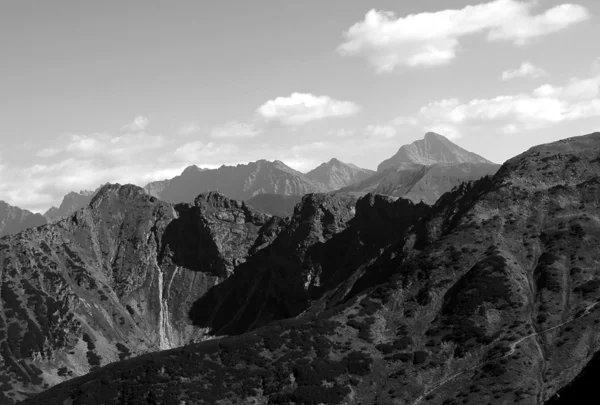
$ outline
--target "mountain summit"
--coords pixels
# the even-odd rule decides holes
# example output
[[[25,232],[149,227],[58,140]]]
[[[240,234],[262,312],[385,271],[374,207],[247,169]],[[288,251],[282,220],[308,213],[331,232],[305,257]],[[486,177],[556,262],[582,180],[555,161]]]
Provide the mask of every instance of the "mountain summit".
[[[333,158],[328,162],[324,163],[306,174],[306,177],[314,181],[320,182],[332,190],[336,190],[354,183],[364,180],[375,173],[371,170],[360,168],[352,164],[346,163],[334,158]]]
[[[398,166],[402,163],[413,163],[427,166],[440,163],[452,164],[465,163],[472,163],[476,164],[483,163],[491,164],[492,162],[472,152],[468,151],[453,143],[445,137],[433,132],[427,132],[422,140],[418,140],[408,145],[402,146],[394,156],[384,161],[378,166],[377,171],[381,172],[392,167]]]

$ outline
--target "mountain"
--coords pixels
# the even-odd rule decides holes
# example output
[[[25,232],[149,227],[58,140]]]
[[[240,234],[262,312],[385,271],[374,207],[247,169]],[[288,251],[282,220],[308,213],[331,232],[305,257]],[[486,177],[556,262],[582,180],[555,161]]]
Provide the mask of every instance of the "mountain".
[[[302,196],[298,195],[290,195],[290,196],[274,194],[259,194],[245,201],[246,203],[259,211],[270,215],[274,215],[283,218],[287,217],[293,214],[295,206],[302,200]]]
[[[17,233],[29,228],[45,225],[47,222],[43,216],[39,214],[35,214],[29,211],[12,206],[3,201],[0,201],[0,237],[11,234]]]
[[[182,174],[165,183],[152,183],[145,187],[146,192],[165,201],[175,203],[192,201],[198,194],[212,190],[218,190],[231,199],[245,200],[262,193],[269,193],[283,195],[303,195],[308,193],[329,191],[324,185],[308,178],[303,174],[287,166],[280,161],[273,161],[261,160],[244,165],[230,166],[222,166],[217,169],[207,170],[192,166],[186,168]]]
[[[443,196],[432,206],[368,194],[353,206],[347,196],[306,196],[288,220],[273,218],[274,239],[249,255],[227,280],[208,290],[192,307],[193,323],[220,338],[118,362],[61,384],[23,402],[27,404],[215,403],[340,404],[543,404],[571,382],[584,381],[577,377],[600,349],[600,277],[597,273],[600,251],[600,132],[535,147],[505,163],[494,176],[463,184]],[[577,403],[595,403],[595,399],[578,397]]]
[[[99,190],[93,191],[83,190],[79,192],[71,192],[64,196],[64,197],[59,208],[51,207],[44,215],[49,222],[55,222],[65,218],[89,204],[93,197]]]
[[[435,203],[439,197],[465,181],[473,181],[485,176],[495,174],[501,165],[482,163],[460,163],[456,164],[440,163],[426,166],[414,163],[405,162],[377,173],[367,179],[339,190],[338,192],[359,196],[369,193],[375,193],[404,198],[416,202],[422,201],[430,205]]]
[[[322,164],[306,174],[306,177],[316,182],[322,183],[330,190],[336,190],[363,180],[373,175],[375,172],[371,170],[360,168],[352,164],[342,162],[334,158],[327,162]]]
[[[466,150],[453,143],[443,136],[432,132],[427,132],[422,140],[418,140],[408,145],[402,146],[395,155],[379,164],[376,172],[381,172],[385,170],[399,165],[403,163],[412,163],[422,165],[431,165],[440,163],[449,164],[467,163],[476,164],[491,164],[494,163],[476,154]]]
[[[207,331],[191,326],[188,315],[191,305],[214,285],[222,281],[253,252],[270,243],[277,233],[277,222],[242,203],[228,199],[217,193],[200,194],[193,203],[174,206],[147,195],[142,188],[133,186],[106,185],[99,190],[89,205],[58,223],[32,229],[0,239],[0,369],[0,404],[7,404],[62,381],[85,373],[99,366],[134,355],[180,346],[191,341],[203,339]]]

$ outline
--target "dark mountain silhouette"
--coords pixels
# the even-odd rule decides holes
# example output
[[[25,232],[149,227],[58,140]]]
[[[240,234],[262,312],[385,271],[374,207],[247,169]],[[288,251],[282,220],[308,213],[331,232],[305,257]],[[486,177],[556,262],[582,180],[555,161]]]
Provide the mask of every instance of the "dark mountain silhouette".
[[[65,195],[59,208],[51,207],[44,215],[49,222],[55,222],[60,220],[66,218],[78,210],[88,205],[99,189],[93,191],[83,190],[79,192],[71,192]]]
[[[462,184],[440,197],[433,206],[368,194],[354,204],[348,195],[311,195],[304,197],[289,219],[271,218],[262,225],[252,246],[230,273],[223,261],[202,254],[215,238],[188,237],[201,223],[179,218],[188,230],[167,232],[170,243],[159,249],[185,269],[213,262],[219,265],[202,267],[211,274],[232,274],[222,282],[200,291],[178,285],[168,291],[197,291],[169,304],[170,317],[187,305],[194,325],[185,330],[193,336],[218,335],[212,340],[118,362],[61,384],[23,402],[27,404],[217,403],[338,404],[543,404],[582,372],[594,372],[590,360],[600,349],[600,278],[597,273],[600,255],[600,132],[535,147],[505,163],[495,175]],[[18,276],[22,272],[49,267],[45,263],[63,256],[56,253],[26,266],[18,263],[33,254],[20,254],[40,228],[0,240],[6,277],[38,281],[38,275]],[[14,361],[3,375],[4,384],[15,384],[38,372],[28,365],[45,358],[18,347],[25,327],[7,325],[0,346]],[[113,266],[102,272],[105,281],[140,273],[143,280],[157,280],[144,272],[147,254],[99,247],[110,259],[118,252],[136,266]],[[139,246],[162,238],[112,234],[108,241]],[[19,298],[20,306],[2,307],[27,319],[37,298]],[[37,288],[52,296],[75,288],[45,282]],[[59,319],[44,317],[48,330],[71,331]],[[24,294],[27,283],[12,281],[8,290]],[[147,198],[143,204],[160,205],[167,214],[171,206]],[[72,218],[85,229],[93,228],[77,214]],[[138,222],[160,230],[163,226],[146,219]],[[170,285],[171,270],[164,270],[163,286]],[[107,341],[90,335],[88,339],[99,346]],[[83,319],[87,307],[82,304],[77,315]],[[85,214],[95,218],[94,203]],[[80,300],[58,300],[75,306]],[[116,223],[107,229],[123,229],[122,224]],[[151,289],[147,297],[162,296]],[[129,281],[120,288],[135,289]],[[145,312],[135,309],[144,323]]]
[[[429,131],[422,140],[418,140],[408,145],[402,146],[394,156],[384,161],[378,166],[377,171],[381,172],[404,163],[412,163],[426,166],[440,163],[449,164],[467,163],[476,164],[491,164],[494,163],[474,153],[468,151],[460,147],[441,135]]]
[[[11,234],[18,233],[26,229],[43,225],[47,223],[46,219],[42,215],[33,213],[27,210],[24,210],[10,205],[3,201],[0,201],[0,237]]]
[[[145,189],[149,194],[168,202],[191,202],[198,194],[212,190],[217,190],[230,198],[241,200],[246,200],[260,194],[267,193],[283,195],[303,195],[308,193],[329,191],[326,186],[318,182],[311,180],[301,173],[287,166],[282,161],[273,161],[261,160],[244,165],[230,166],[222,166],[218,169],[209,170],[191,166],[184,170],[182,174],[166,182],[157,182],[148,184]]]
[[[324,184],[328,190],[336,190],[363,180],[373,175],[375,172],[371,170],[360,168],[352,164],[342,162],[334,158],[328,162],[324,163],[307,173],[306,172],[306,177],[314,181]]]

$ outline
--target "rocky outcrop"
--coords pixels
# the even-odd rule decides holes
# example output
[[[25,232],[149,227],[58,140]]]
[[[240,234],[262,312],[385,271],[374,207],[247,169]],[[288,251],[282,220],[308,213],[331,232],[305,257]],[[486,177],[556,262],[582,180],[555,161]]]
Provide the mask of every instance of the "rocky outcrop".
[[[414,404],[542,404],[576,377],[600,349],[600,280],[596,271],[600,255],[600,132],[536,147],[506,162],[496,175],[457,187],[421,212],[411,201],[369,196],[358,201],[353,216],[342,200],[304,201],[273,242],[250,257],[234,271],[233,280],[241,269],[257,269],[257,278],[240,278],[240,287],[219,285],[204,296],[214,298],[232,322],[222,321],[222,332],[243,334],[125,361],[60,385],[24,403],[29,404],[118,404],[130,398],[144,398],[153,403],[206,402]],[[210,328],[223,318],[204,316]],[[298,317],[265,324],[287,313]],[[232,297],[241,291],[253,304]],[[282,294],[275,293],[280,286],[288,286]],[[360,250],[375,246],[379,252]],[[235,303],[227,311],[225,302]]]
[[[491,164],[494,163],[474,153],[468,151],[453,143],[443,136],[429,131],[422,140],[417,140],[411,144],[402,146],[394,156],[384,161],[378,166],[377,171],[381,172],[404,163],[410,163],[427,166],[440,163],[447,164],[469,163],[474,164]]]
[[[46,219],[41,215],[9,205],[3,201],[0,201],[0,237],[11,234],[19,233],[23,230],[39,226],[46,224]]]
[[[244,262],[249,254],[269,243],[277,234],[278,226],[268,225],[269,217],[239,202],[230,200],[217,193],[202,194],[193,203],[174,206],[147,195],[141,187],[109,185],[102,188],[86,207],[61,221],[0,239],[0,403],[8,403],[61,381],[83,374],[97,367],[131,356],[179,346],[204,337],[205,331],[194,327],[188,319],[189,308],[209,289],[229,276],[234,268]]]
[[[309,179],[303,174],[287,166],[282,161],[273,161],[261,160],[244,165],[225,166],[212,170],[200,169],[195,166],[190,166],[179,176],[161,184],[152,183],[145,188],[146,192],[165,201],[176,203],[193,201],[198,194],[216,189],[231,199],[246,200],[259,194],[268,193],[282,195],[303,195],[309,193],[329,191],[324,185]]]
[[[342,162],[334,158],[305,174],[307,178],[325,185],[328,190],[336,190],[350,185],[366,179],[374,174],[375,172],[371,170],[360,168],[352,164]]]

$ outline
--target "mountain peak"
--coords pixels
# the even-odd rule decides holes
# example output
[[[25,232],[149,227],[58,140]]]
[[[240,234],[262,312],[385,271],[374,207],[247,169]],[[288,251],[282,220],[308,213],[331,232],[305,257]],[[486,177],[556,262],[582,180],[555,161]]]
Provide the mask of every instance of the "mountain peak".
[[[308,178],[326,185],[331,190],[336,190],[363,180],[369,177],[373,174],[373,171],[355,166],[355,165],[343,162],[336,158],[332,158],[327,162],[320,165],[306,174]]]
[[[468,151],[455,144],[445,137],[434,132],[427,132],[423,139],[414,142],[408,145],[402,146],[395,155],[381,163],[378,167],[379,172],[406,162],[419,164],[429,166],[434,164],[483,163],[492,163],[492,162],[474,153]]]

